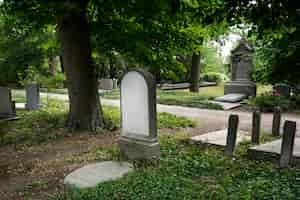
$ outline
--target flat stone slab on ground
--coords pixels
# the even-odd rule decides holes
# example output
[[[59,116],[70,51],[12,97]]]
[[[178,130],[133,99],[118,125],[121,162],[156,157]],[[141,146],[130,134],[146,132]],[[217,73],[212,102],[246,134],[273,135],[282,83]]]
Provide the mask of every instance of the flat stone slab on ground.
[[[190,83],[163,83],[165,84],[161,84],[160,87],[161,90],[169,90],[184,89],[188,89],[190,87]],[[199,87],[204,87],[215,86],[218,84],[215,82],[200,82],[199,85]]]
[[[224,110],[230,110],[241,106],[241,104],[239,103],[222,102],[218,101],[212,101],[212,100],[208,102],[212,103],[217,104],[222,106]]]
[[[247,98],[247,95],[243,94],[235,93],[231,93],[233,94],[227,94],[223,96],[219,97],[217,97],[216,96],[215,101],[219,101],[224,102],[234,103],[242,101],[242,100]]]
[[[228,129],[222,129],[224,130],[220,130],[196,136],[194,136],[190,139],[194,142],[199,142],[204,144],[208,144],[220,146],[224,147],[226,146],[227,130]],[[239,131],[238,133],[237,140],[236,139],[237,144],[245,140],[250,140],[250,136],[245,135],[247,134],[247,133],[243,131]]]
[[[250,156],[253,158],[259,158],[270,157],[279,158],[281,150],[281,147],[282,139],[277,139],[279,140],[274,140],[274,141],[259,145],[252,147],[249,150]],[[293,160],[298,164],[300,164],[300,138],[296,136],[295,140],[293,154]]]
[[[133,171],[133,167],[132,164],[125,162],[107,161],[103,161],[105,162],[101,162],[87,165],[79,169],[78,169],[71,173],[65,178],[64,183],[79,188],[85,188],[94,187],[98,184],[102,182],[113,180],[115,180],[122,177],[129,172]]]

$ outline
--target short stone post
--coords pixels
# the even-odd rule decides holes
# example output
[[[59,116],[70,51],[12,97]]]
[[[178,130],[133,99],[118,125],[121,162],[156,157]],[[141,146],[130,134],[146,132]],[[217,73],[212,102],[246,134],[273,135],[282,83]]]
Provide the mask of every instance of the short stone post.
[[[281,108],[278,106],[274,108],[273,120],[272,129],[272,135],[274,136],[278,136],[280,135],[280,131],[281,117]]]
[[[33,83],[35,84],[29,84],[25,86],[26,94],[26,109],[31,110],[38,109],[40,106],[40,97],[39,88],[39,84]]]
[[[227,135],[226,144],[225,148],[224,153],[226,156],[232,156],[233,154],[236,142],[237,135],[238,129],[239,118],[238,115],[230,115],[229,118],[228,127],[228,131]]]
[[[292,121],[285,121],[281,147],[280,161],[280,165],[281,167],[285,167],[289,165],[292,159],[293,153],[294,143],[295,139],[296,127],[296,122]]]
[[[259,110],[255,110],[253,113],[252,122],[252,129],[251,142],[254,144],[259,144],[260,135],[261,119],[261,114]]]

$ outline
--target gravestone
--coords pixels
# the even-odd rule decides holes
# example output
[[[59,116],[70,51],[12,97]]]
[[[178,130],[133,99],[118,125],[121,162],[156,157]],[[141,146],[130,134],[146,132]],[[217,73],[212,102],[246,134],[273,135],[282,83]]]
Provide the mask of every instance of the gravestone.
[[[280,131],[281,119],[281,108],[278,106],[274,108],[273,118],[272,127],[272,135],[275,136],[275,137],[280,135]]]
[[[15,117],[16,115],[15,107],[15,103],[12,101],[11,96],[11,92],[9,88],[5,87],[0,87],[0,100],[1,98],[0,105],[0,119],[7,118]]]
[[[153,76],[149,73],[142,70],[134,70],[127,73],[123,78],[121,82],[121,136],[119,142],[120,148],[123,155],[132,160],[139,159],[150,159],[154,157],[158,157],[160,153],[160,150],[157,138],[157,122],[156,115],[157,117],[156,106],[156,84]]]
[[[251,142],[254,144],[259,144],[260,136],[261,119],[261,114],[259,110],[255,110],[253,113],[252,120],[252,129]]]
[[[229,116],[228,127],[226,142],[226,145],[224,150],[224,154],[227,156],[231,156],[233,155],[236,143],[238,129],[239,119],[238,115],[231,115]]]
[[[99,83],[99,89],[108,90],[112,90],[114,87],[114,83],[113,79],[101,79]]]
[[[29,84],[25,86],[26,94],[26,103],[25,108],[29,110],[31,110],[38,109],[40,106],[40,100],[39,85],[37,84]]]
[[[117,89],[118,87],[118,80],[117,79],[113,79],[113,89]]]
[[[296,126],[296,122],[292,121],[285,121],[284,126],[284,130],[282,140],[280,158],[280,165],[281,167],[285,167],[289,165],[293,156],[293,151],[295,140]]]
[[[231,62],[231,80],[229,83],[225,84],[224,91],[225,95],[228,94],[235,93],[244,94],[247,96],[256,96],[256,85],[252,80],[251,73],[252,75],[253,68],[253,64],[252,57],[253,49],[249,45],[244,39],[242,39],[237,47],[232,51]]]
[[[277,85],[273,86],[273,93],[277,94],[281,96],[289,97],[291,93],[292,88],[289,85],[285,84],[275,84]]]

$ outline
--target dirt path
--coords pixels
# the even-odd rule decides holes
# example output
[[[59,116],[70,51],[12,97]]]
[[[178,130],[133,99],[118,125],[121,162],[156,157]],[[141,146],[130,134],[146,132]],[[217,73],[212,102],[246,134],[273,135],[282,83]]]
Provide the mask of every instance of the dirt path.
[[[159,112],[166,112],[181,116],[192,118],[198,120],[202,122],[202,133],[216,130],[226,128],[227,126],[227,121],[230,114],[239,114],[240,124],[239,126],[241,130],[247,131],[251,131],[252,119],[252,113],[248,112],[230,110],[228,111],[224,111],[204,109],[193,108],[180,106],[176,106],[164,105],[158,104],[157,108]],[[270,113],[263,113],[262,116],[262,128],[264,132],[270,133],[272,129],[272,121],[273,115]],[[288,113],[282,114],[282,125],[285,120],[289,120],[296,121],[299,127],[300,123],[300,115]],[[120,106],[119,100],[100,99],[104,105]],[[55,98],[62,100],[68,101],[68,96],[60,94],[49,94],[50,97]],[[298,127],[297,132],[297,136],[300,136],[300,130]]]
[[[94,162],[97,160],[103,160],[108,159],[105,154],[96,149],[116,143],[117,136],[117,132],[102,134],[96,134],[83,133],[72,135],[72,137],[68,137],[38,145],[34,145],[29,147],[25,146],[17,146],[17,150],[11,145],[1,147],[0,156],[0,200],[21,200],[25,199],[44,200],[48,199],[57,191],[61,191],[64,189],[63,182],[64,177],[73,170],[82,166],[88,162]]]

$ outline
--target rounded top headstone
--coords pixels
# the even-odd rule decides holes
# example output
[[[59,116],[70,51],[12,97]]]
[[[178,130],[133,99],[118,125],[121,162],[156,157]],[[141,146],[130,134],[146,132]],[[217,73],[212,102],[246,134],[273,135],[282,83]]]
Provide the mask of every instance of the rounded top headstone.
[[[131,71],[130,71],[123,76],[121,83],[121,119],[122,135],[131,135],[143,137],[147,137],[156,136],[156,92],[155,81],[153,77],[150,73],[140,69],[136,69]]]

